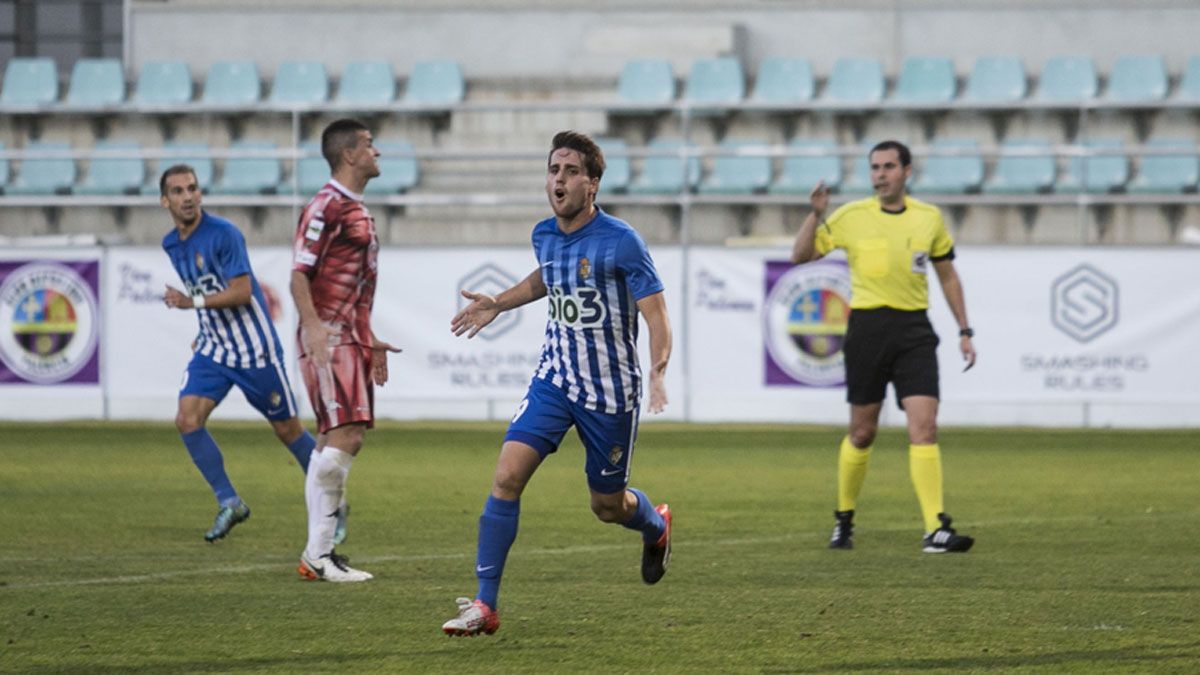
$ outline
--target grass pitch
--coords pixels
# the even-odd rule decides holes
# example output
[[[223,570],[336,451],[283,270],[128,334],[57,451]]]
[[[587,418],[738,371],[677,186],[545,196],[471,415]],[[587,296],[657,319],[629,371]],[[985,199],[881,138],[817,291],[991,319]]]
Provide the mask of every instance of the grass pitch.
[[[120,673],[248,672],[813,672],[941,670],[1194,672],[1200,660],[1200,446],[1191,432],[943,430],[942,439],[948,510],[978,544],[968,555],[920,554],[920,517],[908,476],[905,440],[897,430],[881,433],[858,511],[855,551],[828,551],[839,428],[644,425],[634,466],[634,484],[677,512],[671,572],[654,588],[639,578],[640,541],[635,533],[597,522],[588,509],[582,450],[573,436],[540,470],[523,498],[520,532],[501,587],[501,632],[489,637],[450,639],[438,630],[459,595],[472,595],[475,532],[503,429],[496,425],[386,425],[372,432],[350,475],[351,535],[341,550],[377,579],[353,585],[303,583],[293,570],[306,537],[302,474],[264,424],[213,425],[232,479],[254,513],[227,538],[211,546],[201,539],[215,512],[214,501],[170,425],[110,424],[0,425],[0,671]]]

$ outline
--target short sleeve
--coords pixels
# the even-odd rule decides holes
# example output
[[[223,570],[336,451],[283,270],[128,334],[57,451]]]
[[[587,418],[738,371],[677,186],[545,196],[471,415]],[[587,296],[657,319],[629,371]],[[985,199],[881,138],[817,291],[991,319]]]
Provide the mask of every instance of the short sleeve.
[[[328,222],[330,216],[327,202],[319,205],[315,204],[302,213],[295,237],[292,269],[311,277],[323,252],[327,249],[329,244],[336,232],[336,224]]]
[[[226,281],[251,273],[250,265],[244,237],[237,228],[232,226],[224,229],[219,239],[218,244],[214,252],[220,270]]]
[[[815,250],[819,255],[824,256],[836,249],[844,246],[838,239],[837,235],[841,230],[841,226],[851,205],[847,204],[837,209],[823,222],[819,224],[816,231],[814,244]]]
[[[645,243],[636,231],[631,230],[622,236],[617,248],[617,268],[623,272],[626,284],[636,301],[664,290],[663,285]]]
[[[940,211],[935,211],[935,219],[934,232],[930,250],[930,259],[934,261],[950,259],[954,258],[954,244],[953,239],[946,227]]]

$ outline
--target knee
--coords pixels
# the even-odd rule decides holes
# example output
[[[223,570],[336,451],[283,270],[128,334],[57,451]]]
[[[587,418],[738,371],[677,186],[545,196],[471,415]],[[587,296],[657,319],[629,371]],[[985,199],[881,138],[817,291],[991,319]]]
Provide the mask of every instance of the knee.
[[[875,440],[877,429],[876,425],[860,425],[851,429],[849,433],[849,437],[852,444],[856,447],[861,449],[870,447]]]
[[[175,424],[178,431],[182,436],[196,431],[204,427],[204,419],[198,414],[181,411],[175,416]]]
[[[910,430],[910,443],[917,445],[928,445],[937,443],[937,429],[935,424],[930,424],[926,425],[920,425],[915,427]]]

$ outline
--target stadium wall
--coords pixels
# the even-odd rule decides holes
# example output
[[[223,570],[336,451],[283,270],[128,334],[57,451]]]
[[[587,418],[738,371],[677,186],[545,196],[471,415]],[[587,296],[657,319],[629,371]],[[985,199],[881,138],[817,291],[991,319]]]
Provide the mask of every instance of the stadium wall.
[[[981,0],[969,3],[928,0],[807,1],[783,3],[742,3],[693,0],[686,2],[553,2],[507,0],[464,2],[308,2],[205,0],[133,1],[129,26],[129,65],[135,73],[147,61],[183,59],[200,75],[216,60],[253,59],[266,74],[285,61],[321,59],[336,76],[349,61],[375,59],[391,61],[404,74],[416,61],[441,58],[458,60],[468,78],[614,79],[626,59],[659,56],[673,59],[677,74],[687,73],[694,58],[727,54],[739,56],[752,74],[766,56],[805,56],[818,74],[829,73],[836,58],[847,56],[877,57],[893,75],[906,55],[949,55],[960,73],[966,73],[979,55],[1017,54],[1034,73],[1053,55],[1090,55],[1104,73],[1121,54],[1162,53],[1171,72],[1179,72],[1196,49],[1194,28],[1200,24],[1200,6],[1190,1],[1170,0],[1081,2],[1060,0]]]

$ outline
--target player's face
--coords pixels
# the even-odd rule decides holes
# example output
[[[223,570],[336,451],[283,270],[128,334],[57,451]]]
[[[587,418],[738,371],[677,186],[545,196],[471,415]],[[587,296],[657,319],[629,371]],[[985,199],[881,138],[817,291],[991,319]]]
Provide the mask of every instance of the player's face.
[[[590,211],[599,181],[588,176],[580,153],[572,149],[560,148],[552,153],[549,159],[546,183],[546,190],[552,209],[557,217],[569,221],[585,211]]]
[[[190,173],[173,174],[167,178],[165,185],[165,192],[160,199],[160,204],[168,210],[177,226],[190,226],[198,222],[201,214],[201,201],[202,193],[195,175]]]
[[[357,132],[357,142],[355,148],[349,153],[348,162],[355,167],[367,179],[379,176],[381,172],[378,163],[380,152],[373,144],[373,136],[369,131],[361,130]]]
[[[884,202],[894,202],[903,196],[906,182],[911,174],[912,166],[902,166],[898,150],[889,148],[871,153],[870,158],[870,165],[871,181],[877,196]]]

